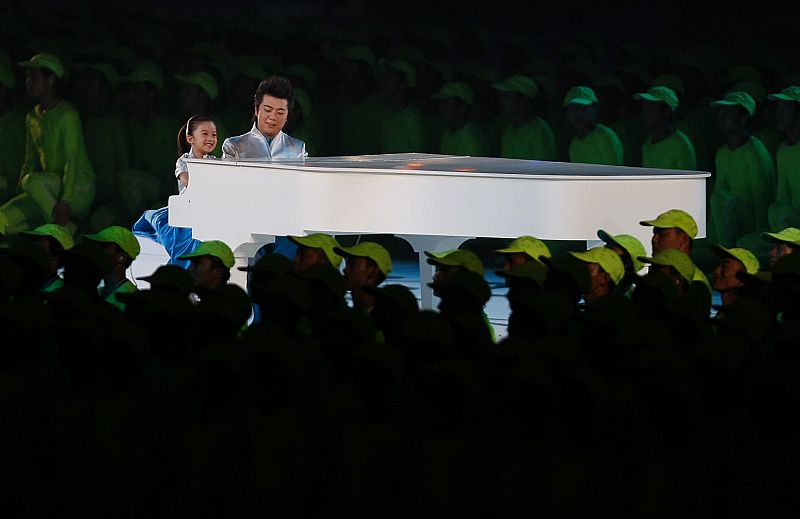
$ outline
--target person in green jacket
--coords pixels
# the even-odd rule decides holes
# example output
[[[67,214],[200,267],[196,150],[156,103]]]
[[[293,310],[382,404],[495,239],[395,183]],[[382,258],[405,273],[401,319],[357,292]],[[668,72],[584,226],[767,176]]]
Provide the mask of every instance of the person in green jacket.
[[[722,99],[711,102],[711,106],[718,107],[717,124],[726,142],[715,153],[715,178],[710,201],[709,238],[725,247],[737,246],[754,250],[761,244],[761,232],[768,230],[768,208],[774,198],[775,188],[775,172],[772,158],[762,142],[748,131],[747,122],[755,110],[755,102],[749,94],[741,91],[727,93]]]
[[[507,124],[502,131],[500,145],[500,156],[506,158],[529,159],[534,160],[555,161],[557,157],[555,137],[549,123],[535,113],[534,102],[538,92],[538,85],[532,78],[519,74],[515,74],[500,82],[490,85],[501,92],[500,102]]]
[[[566,123],[572,136],[569,145],[569,161],[575,163],[581,163],[615,165],[623,165],[623,149],[622,142],[612,129],[598,122],[597,117],[597,104],[598,100],[593,90],[586,86],[575,86],[568,91],[564,98],[565,115]]]
[[[129,229],[119,226],[109,226],[96,233],[83,235],[83,240],[95,243],[104,249],[109,261],[110,267],[103,271],[101,285],[98,289],[103,299],[124,311],[125,303],[117,298],[118,294],[136,292],[138,289],[134,282],[127,278],[126,272],[140,252],[140,246],[138,240]]]
[[[781,229],[787,227],[800,227],[800,143],[800,97],[800,86],[793,85],[784,88],[781,92],[769,95],[768,99],[776,101],[775,118],[776,127],[786,136],[777,151],[776,158],[777,182],[777,190],[775,199],[770,206],[768,212],[769,226],[774,229]]]
[[[42,287],[42,292],[48,293],[56,290],[64,285],[63,279],[60,272],[64,266],[64,252],[72,248],[74,244],[73,238],[65,228],[59,225],[50,223],[41,225],[29,231],[23,231],[19,234],[32,242],[41,246],[49,260],[49,268],[47,274],[47,278]]]
[[[688,137],[681,131],[676,129],[674,125],[675,114],[678,108],[679,102],[676,93],[667,86],[653,86],[648,91],[635,94],[634,98],[640,100],[642,105],[641,120],[643,128],[648,135],[642,146],[642,166],[648,168],[691,170],[695,170],[697,165],[694,147]]]
[[[470,110],[474,103],[474,91],[467,83],[460,81],[452,81],[444,84],[438,92],[431,96],[435,99],[440,99],[440,109],[446,122],[446,128],[440,138],[440,146],[439,153],[447,155],[462,155],[480,157],[487,156],[489,147],[487,138],[480,125],[470,118]]]
[[[25,159],[19,176],[18,194],[0,206],[8,222],[8,235],[33,228],[44,223],[53,223],[74,228],[87,217],[95,196],[94,170],[85,147],[83,131],[79,114],[71,103],[63,99],[58,84],[65,76],[65,69],[60,58],[50,53],[40,53],[18,64],[26,69],[26,85],[29,95],[37,101],[26,117],[26,138]]]
[[[25,121],[26,110],[19,101],[17,91],[15,90],[16,82],[8,56],[0,51],[0,134],[2,138],[0,142],[0,200],[6,200],[14,195],[18,176],[24,161],[25,143],[26,136]]]
[[[386,104],[379,126],[380,133],[377,153],[407,153],[414,152],[421,153],[426,151],[426,120],[421,110],[413,101],[413,90],[416,86],[416,70],[410,63],[401,59],[394,59],[382,58],[378,61],[379,80],[381,94]]]

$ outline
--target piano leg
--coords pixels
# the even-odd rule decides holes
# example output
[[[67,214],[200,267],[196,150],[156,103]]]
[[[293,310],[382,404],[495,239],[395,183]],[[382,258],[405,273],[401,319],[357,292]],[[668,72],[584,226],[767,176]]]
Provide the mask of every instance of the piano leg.
[[[469,236],[440,236],[418,235],[401,235],[395,235],[409,243],[418,255],[419,266],[420,294],[420,307],[423,309],[434,309],[438,304],[438,297],[433,296],[433,290],[427,285],[432,281],[435,270],[434,266],[427,263],[427,257],[424,253],[425,250],[438,252],[455,249],[467,240],[473,238]]]

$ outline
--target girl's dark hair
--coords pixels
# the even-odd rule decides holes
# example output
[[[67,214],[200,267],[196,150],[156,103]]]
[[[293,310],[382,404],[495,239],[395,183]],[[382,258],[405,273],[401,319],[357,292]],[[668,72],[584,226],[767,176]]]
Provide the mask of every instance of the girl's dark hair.
[[[272,75],[261,81],[256,90],[254,97],[254,105],[256,110],[261,103],[265,95],[281,99],[287,100],[289,110],[293,109],[294,99],[293,87],[290,80],[284,77]]]
[[[214,122],[210,117],[203,115],[196,115],[189,118],[180,128],[177,135],[177,152],[179,157],[190,151],[191,147],[187,140],[187,136],[191,134],[197,127],[200,123],[207,122]]]

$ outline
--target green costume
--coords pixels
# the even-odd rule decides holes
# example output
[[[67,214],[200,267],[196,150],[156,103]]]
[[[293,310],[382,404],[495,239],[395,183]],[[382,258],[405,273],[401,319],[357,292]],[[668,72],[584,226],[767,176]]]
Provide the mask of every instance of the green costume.
[[[726,247],[734,246],[738,240],[746,234],[765,230],[768,226],[768,208],[773,199],[775,190],[775,174],[773,162],[767,150],[757,137],[750,137],[746,143],[733,150],[725,144],[717,150],[715,161],[715,183],[711,197],[710,208],[710,222],[712,240]]]
[[[447,155],[462,155],[478,157],[487,156],[488,150],[488,143],[480,125],[474,122],[468,122],[464,126],[457,130],[446,130],[442,135],[440,141],[440,153]]]
[[[0,196],[3,201],[15,195],[15,188],[24,160],[26,132],[25,123],[25,112],[21,110],[12,110],[0,116],[0,152]]]
[[[696,170],[697,164],[694,147],[688,137],[681,130],[676,130],[672,135],[656,143],[649,139],[644,142],[641,148],[642,152],[642,166],[648,168],[691,170]]]
[[[335,154],[352,155],[373,154],[377,153],[380,123],[379,119],[384,112],[385,104],[382,98],[376,95],[372,95],[356,102],[341,105],[339,133],[339,148]]]
[[[125,279],[115,287],[113,291],[104,297],[105,301],[112,304],[123,312],[126,304],[120,301],[115,297],[119,294],[136,292],[138,289],[131,280]],[[102,291],[100,295],[104,295]]]
[[[784,141],[777,150],[776,162],[777,176],[777,190],[775,201],[769,206],[769,225],[771,229],[783,229],[787,227],[800,227],[800,142],[791,145]]]
[[[570,142],[569,147],[569,162],[578,163],[616,165],[623,165],[623,147],[619,138],[611,128],[602,124],[598,123],[593,131],[583,138],[573,137]]]
[[[12,234],[52,221],[53,208],[58,201],[70,202],[73,219],[81,219],[87,217],[95,195],[94,171],[86,150],[81,120],[76,109],[68,101],[62,101],[44,113],[37,104],[27,115],[25,120],[26,132],[25,160],[21,169],[18,188],[20,193],[0,207],[8,220],[8,233]]]
[[[117,177],[119,171],[130,166],[131,156],[131,144],[127,138],[124,120],[117,113],[109,112],[99,117],[85,118],[83,122],[87,152],[95,170],[97,191],[95,205],[111,202],[119,193]]]
[[[413,152],[422,153],[426,151],[426,137],[425,133],[426,125],[425,119],[421,111],[413,105],[400,110],[386,109],[380,121],[380,134],[379,153],[404,153]]]
[[[501,135],[501,143],[500,156],[506,158],[552,161],[557,160],[557,154],[554,134],[549,124],[543,118],[536,117],[527,123],[518,127],[506,126]]]

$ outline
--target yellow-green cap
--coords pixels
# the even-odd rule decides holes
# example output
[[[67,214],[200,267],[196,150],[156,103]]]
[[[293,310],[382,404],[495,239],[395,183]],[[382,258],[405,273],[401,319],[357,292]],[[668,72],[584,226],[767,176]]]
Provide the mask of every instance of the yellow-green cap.
[[[3,64],[0,64],[0,83],[7,87],[9,90],[13,88],[15,84],[15,78],[11,68]]]
[[[33,236],[48,236],[53,238],[66,250],[70,249],[74,244],[73,236],[63,227],[57,224],[50,223],[41,225],[31,230],[25,231],[21,231],[21,234]]]
[[[90,68],[97,71],[104,77],[105,77],[113,89],[115,89],[119,86],[120,78],[119,74],[115,68],[111,65],[107,63],[94,63],[87,65]]]
[[[416,71],[410,63],[401,59],[394,59],[382,58],[378,60],[378,65],[383,66],[388,66],[402,72],[405,77],[407,85],[410,87],[416,87]]]
[[[502,254],[518,253],[522,253],[526,254],[538,262],[541,256],[550,257],[552,256],[548,246],[541,240],[533,236],[525,235],[514,239],[507,247],[495,250],[495,252]]]
[[[697,236],[698,230],[696,222],[693,217],[683,210],[679,209],[670,209],[658,215],[656,219],[650,220],[640,221],[640,225],[646,226],[650,226],[658,228],[670,228],[674,227],[682,230],[693,239]]]
[[[770,94],[766,97],[771,100],[778,100],[796,102],[800,103],[800,86],[789,86],[784,88],[780,93]]]
[[[59,78],[63,78],[65,74],[64,66],[60,58],[58,58],[55,54],[44,52],[36,54],[31,58],[29,60],[18,62],[18,65],[22,67],[29,68],[34,67],[45,68],[51,71]]]
[[[208,94],[211,99],[217,99],[219,91],[216,79],[210,74],[204,71],[196,71],[186,74],[176,74],[175,78],[186,83],[196,85],[203,89]]]
[[[745,268],[745,271],[749,274],[755,274],[760,268],[760,263],[756,256],[750,251],[744,248],[727,248],[717,243],[711,245],[711,249],[719,258],[729,258],[737,260],[742,263]]]
[[[484,275],[484,267],[482,262],[478,256],[473,252],[465,249],[456,249],[442,252],[423,251],[428,257],[428,263],[433,265],[456,266],[460,266],[470,271],[480,275]]]
[[[91,234],[84,234],[83,238],[96,242],[107,243],[115,243],[126,253],[133,259],[137,257],[140,251],[140,246],[137,239],[130,230],[124,227],[113,225],[105,228],[97,233]]]
[[[741,91],[733,91],[726,94],[723,99],[712,101],[709,106],[735,106],[737,105],[743,107],[751,117],[755,113],[756,105],[755,101],[748,93]]]
[[[545,264],[538,261],[532,261],[516,265],[507,270],[496,270],[495,274],[501,277],[510,278],[521,278],[530,279],[540,286],[544,285],[547,276],[548,268]]]
[[[597,263],[610,277],[615,284],[618,284],[624,276],[625,271],[623,262],[619,255],[612,250],[603,246],[599,246],[583,251],[569,251],[569,254],[586,263]]]
[[[734,91],[742,91],[750,95],[755,101],[757,106],[763,103],[766,99],[766,91],[759,81],[753,80],[745,80],[737,83],[730,89]]]
[[[460,81],[450,81],[452,82],[445,83],[437,93],[431,95],[431,97],[436,99],[455,98],[459,98],[468,105],[472,105],[474,101],[474,93],[471,87],[467,83]]]
[[[233,253],[229,246],[220,240],[208,240],[200,243],[195,250],[191,252],[178,257],[178,259],[182,260],[194,258],[207,255],[218,258],[227,269],[234,267],[235,261]]]
[[[571,104],[590,105],[598,102],[598,100],[594,91],[589,86],[576,86],[569,89],[564,98],[563,105],[564,106]]]
[[[160,67],[156,64],[150,61],[143,61],[136,64],[130,74],[122,78],[123,81],[136,82],[148,82],[154,85],[159,89],[163,89],[163,75]]]
[[[343,259],[341,255],[337,254],[334,249],[341,246],[334,237],[328,234],[322,233],[315,233],[305,236],[289,236],[289,239],[299,245],[312,248],[318,248],[322,249],[328,260],[334,268],[339,268]]]
[[[696,267],[690,257],[685,253],[676,249],[666,249],[656,254],[652,257],[641,256],[638,259],[645,263],[657,265],[673,267],[687,282],[691,283],[694,278]]]
[[[347,257],[365,257],[373,260],[384,275],[388,275],[392,270],[391,256],[387,249],[377,242],[365,241],[357,244],[351,247],[335,247],[334,250],[337,254]]]
[[[335,49],[333,54],[337,57],[354,61],[360,61],[372,66],[374,66],[376,62],[376,57],[374,51],[367,46],[355,44],[345,44]]]
[[[651,82],[651,86],[665,86],[669,88],[678,95],[683,96],[685,93],[685,89],[683,81],[675,74],[663,74],[658,76]]]
[[[597,231],[598,237],[608,245],[617,246],[623,248],[631,258],[635,271],[638,272],[644,268],[644,264],[637,258],[646,255],[646,249],[639,239],[629,234],[618,234],[613,236],[601,229]]]
[[[673,90],[665,86],[653,86],[648,91],[635,94],[633,99],[655,102],[664,102],[674,112],[677,110],[679,103],[677,96]]]
[[[775,233],[766,232],[762,233],[762,238],[768,241],[774,242],[785,243],[800,246],[800,229],[792,227],[789,227]]]
[[[516,74],[505,79],[504,81],[491,84],[492,87],[503,92],[516,92],[532,99],[535,98],[538,92],[538,86],[534,80],[526,75]]]

